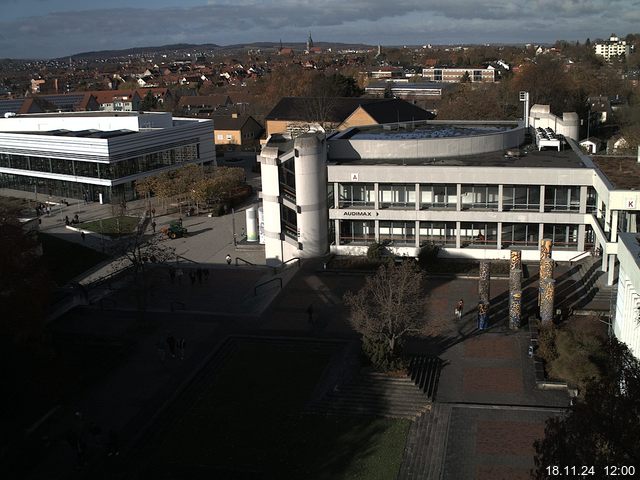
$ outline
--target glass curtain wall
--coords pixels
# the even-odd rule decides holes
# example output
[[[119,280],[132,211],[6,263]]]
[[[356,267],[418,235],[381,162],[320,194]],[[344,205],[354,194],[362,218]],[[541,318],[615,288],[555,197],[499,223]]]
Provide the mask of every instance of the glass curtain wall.
[[[375,192],[373,183],[342,183],[338,185],[339,199],[339,208],[364,207],[369,208],[373,208],[375,204]]]
[[[420,209],[455,209],[457,204],[457,184],[424,184],[420,186]]]
[[[356,245],[368,245],[375,242],[375,221],[344,220],[339,220],[340,236],[340,244],[345,245],[349,244]]]
[[[539,211],[540,205],[540,186],[514,185],[503,185],[503,211],[517,210],[530,211]]]
[[[446,247],[456,247],[456,222],[433,222],[421,221],[419,225],[419,231],[420,247],[432,243]]]

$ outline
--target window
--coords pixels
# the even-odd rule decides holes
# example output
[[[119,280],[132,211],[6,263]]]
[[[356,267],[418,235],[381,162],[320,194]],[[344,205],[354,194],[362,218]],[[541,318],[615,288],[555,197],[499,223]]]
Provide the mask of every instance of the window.
[[[587,192],[586,213],[595,214],[597,210],[597,198],[598,198],[596,190],[592,187],[587,187]]]
[[[497,223],[462,222],[460,231],[461,247],[474,246],[493,246],[497,245]]]
[[[580,193],[580,187],[576,186],[567,187],[563,186],[545,186],[545,211],[579,211],[580,201],[579,197]]]
[[[217,139],[219,140],[223,140],[224,137],[223,134],[217,134]]]
[[[502,240],[501,238],[502,247],[505,248],[512,246],[520,246],[525,247],[529,246],[537,248],[539,244],[539,224],[514,223],[516,224],[503,223],[502,226]]]
[[[415,221],[406,222],[400,221],[380,221],[379,226],[379,234],[380,242],[390,242],[394,245],[415,245]]]
[[[411,207],[415,208],[415,184],[402,184],[398,185],[388,184],[379,184],[379,204],[380,208],[402,208]]]
[[[421,221],[419,225],[419,234],[420,246],[432,243],[443,246],[451,246],[455,247],[456,243],[456,222],[427,222]]]
[[[367,183],[341,184],[338,185],[339,199],[339,208],[362,207],[374,207],[375,203],[375,195],[374,184]]]
[[[283,195],[295,202],[296,196],[295,166],[294,158],[281,163],[278,170],[279,176],[280,188]]]
[[[362,221],[340,220],[340,244],[368,245],[375,242],[375,221]]]
[[[420,185],[420,209],[427,209],[432,208],[437,209],[442,209],[455,208],[457,203],[457,185],[453,184],[427,184],[425,185]]]
[[[232,134],[226,134],[226,139],[227,141],[231,141],[233,138]]]
[[[282,232],[287,236],[296,240],[298,240],[297,221],[297,215],[295,211],[291,209],[284,205],[281,205],[281,220]]]
[[[491,186],[483,185],[462,185],[462,192],[461,200],[462,204],[462,209],[480,209],[497,210],[498,206],[498,186],[496,185]]]
[[[573,249],[577,248],[578,229],[578,225],[560,224],[546,224],[544,227],[544,238],[548,238],[552,240],[554,248],[565,249]]]
[[[528,186],[504,185],[503,190],[503,211],[518,210],[522,210],[539,211],[540,205],[540,186]]]

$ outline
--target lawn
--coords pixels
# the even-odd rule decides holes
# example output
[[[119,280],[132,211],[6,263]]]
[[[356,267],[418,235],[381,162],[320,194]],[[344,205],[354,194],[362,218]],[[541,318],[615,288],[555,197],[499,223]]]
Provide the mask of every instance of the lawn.
[[[135,231],[140,220],[138,217],[126,216],[117,216],[84,223],[77,225],[80,228],[113,237],[131,234]]]
[[[165,414],[166,427],[157,433],[147,449],[144,478],[172,478],[173,474],[210,475],[214,478],[298,478],[324,480],[335,479],[387,479],[396,477],[402,458],[406,437],[410,423],[406,421],[366,417],[343,417],[312,415],[303,415],[301,411],[328,362],[331,353],[309,351],[303,347],[295,350],[267,344],[240,342],[239,348],[220,370],[217,378],[186,391]]]
[[[40,233],[39,238],[41,242],[43,250],[43,260],[55,283],[60,286],[64,285],[82,273],[107,259],[109,256],[73,242],[68,242],[48,234]]]

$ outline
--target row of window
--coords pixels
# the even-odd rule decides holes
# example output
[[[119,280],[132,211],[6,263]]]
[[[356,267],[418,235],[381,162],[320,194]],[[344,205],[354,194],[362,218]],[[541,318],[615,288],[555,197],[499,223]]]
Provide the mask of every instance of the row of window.
[[[380,242],[389,242],[396,246],[415,246],[417,234],[421,246],[429,243],[433,243],[446,247],[456,247],[458,233],[461,247],[472,247],[497,246],[498,236],[498,224],[487,222],[461,222],[459,232],[455,222],[427,222],[421,221],[417,230],[415,221],[408,222],[402,221],[380,221],[378,236]],[[526,223],[502,223],[501,244],[503,248],[512,246],[537,248],[539,244],[539,225]],[[350,244],[357,245],[368,245],[376,240],[375,221],[339,220],[339,244],[344,245]],[[544,238],[550,238],[556,247],[576,247],[578,240],[578,225],[560,224],[546,224],[544,228]]]
[[[85,177],[113,180],[131,175],[150,171],[178,164],[199,158],[199,144],[190,144],[163,151],[148,154],[114,163],[101,163],[43,157],[37,157],[0,153],[0,167]]]
[[[458,194],[456,184],[421,184],[417,190],[415,184],[379,184],[378,189],[378,208],[415,208],[418,201],[421,209],[435,208],[440,209],[456,209]],[[523,210],[539,211],[541,202],[540,186],[522,186],[504,185],[502,195],[502,211]],[[469,209],[497,210],[499,202],[499,190],[497,185],[474,185],[462,184],[460,200],[462,210]],[[337,208],[373,208],[375,204],[375,189],[373,183],[338,184],[338,201]],[[580,186],[545,186],[544,201],[545,211],[580,211]],[[587,197],[587,212],[592,213],[596,208],[596,194],[593,188],[589,187]],[[330,208],[336,208],[335,203],[330,197]]]

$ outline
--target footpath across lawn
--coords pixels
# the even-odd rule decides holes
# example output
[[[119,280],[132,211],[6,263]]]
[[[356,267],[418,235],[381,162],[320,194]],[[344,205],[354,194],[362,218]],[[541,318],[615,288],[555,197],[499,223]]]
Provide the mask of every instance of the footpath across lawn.
[[[244,478],[364,479],[384,479],[395,478],[400,468],[409,421],[366,417],[348,417],[305,415],[301,412],[330,358],[331,352],[302,348],[289,349],[267,343],[245,342],[239,341],[238,348],[207,384],[187,389],[163,416],[164,428],[159,429],[144,449],[144,478],[171,478],[175,475],[211,475],[215,478]]]

